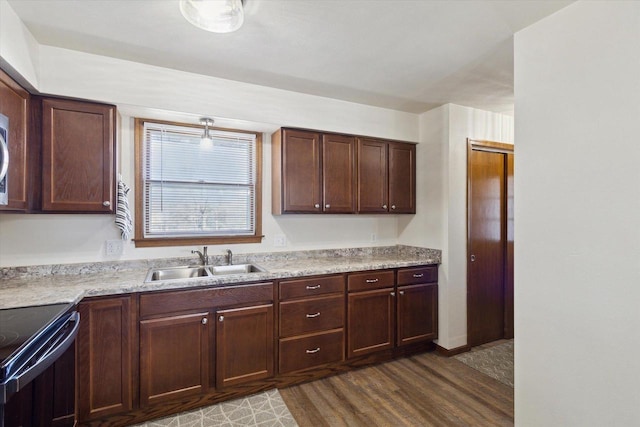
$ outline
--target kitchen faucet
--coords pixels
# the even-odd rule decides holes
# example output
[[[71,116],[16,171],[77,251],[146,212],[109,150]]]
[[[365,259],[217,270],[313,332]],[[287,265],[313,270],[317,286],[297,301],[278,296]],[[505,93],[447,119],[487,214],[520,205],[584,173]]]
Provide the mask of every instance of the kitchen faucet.
[[[227,265],[232,265],[232,257],[233,255],[231,250],[229,249],[226,250],[227,258]]]
[[[198,250],[193,250],[191,251],[192,255],[197,253],[200,259],[201,265],[208,265],[209,263],[209,257],[207,253],[208,247],[204,245],[203,249],[203,253]]]

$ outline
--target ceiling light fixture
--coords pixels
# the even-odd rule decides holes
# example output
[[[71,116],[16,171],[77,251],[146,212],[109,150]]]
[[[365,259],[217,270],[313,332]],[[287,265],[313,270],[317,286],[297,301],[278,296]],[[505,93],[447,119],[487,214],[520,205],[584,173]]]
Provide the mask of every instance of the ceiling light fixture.
[[[204,131],[200,141],[202,147],[207,148],[213,148],[213,139],[210,134],[210,130],[209,128],[213,126],[214,120],[210,118],[200,118],[200,124],[204,126]]]
[[[179,4],[182,15],[192,24],[204,30],[219,33],[226,33],[238,30],[242,26],[244,19],[243,0],[180,0]]]

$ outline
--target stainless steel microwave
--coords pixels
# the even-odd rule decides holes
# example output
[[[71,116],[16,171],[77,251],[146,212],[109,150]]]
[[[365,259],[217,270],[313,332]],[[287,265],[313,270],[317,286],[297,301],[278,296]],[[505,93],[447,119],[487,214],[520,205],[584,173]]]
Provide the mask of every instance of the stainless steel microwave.
[[[8,141],[9,137],[9,119],[4,115],[0,114],[0,205],[8,205],[8,189],[9,155]]]

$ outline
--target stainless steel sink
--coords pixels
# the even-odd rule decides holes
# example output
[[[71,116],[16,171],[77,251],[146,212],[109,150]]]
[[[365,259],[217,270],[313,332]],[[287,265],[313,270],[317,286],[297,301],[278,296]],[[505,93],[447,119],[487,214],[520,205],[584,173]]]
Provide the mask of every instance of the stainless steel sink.
[[[262,268],[254,264],[237,264],[233,265],[217,266],[212,266],[208,267],[212,275],[221,275],[242,274],[263,272],[267,271]]]
[[[209,271],[204,267],[181,266],[179,267],[155,268],[150,269],[145,280],[145,282],[164,280],[185,279],[210,276]]]
[[[231,275],[254,273],[265,272],[266,270],[254,264],[238,264],[236,265],[212,266],[187,266],[160,268],[153,268],[149,270],[145,282],[150,282],[164,280],[188,279],[193,278],[214,276]]]

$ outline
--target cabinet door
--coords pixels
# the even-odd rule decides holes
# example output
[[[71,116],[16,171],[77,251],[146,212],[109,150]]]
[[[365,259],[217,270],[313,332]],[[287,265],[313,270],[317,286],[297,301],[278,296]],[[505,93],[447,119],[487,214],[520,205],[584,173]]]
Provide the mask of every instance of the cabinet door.
[[[399,346],[422,341],[429,341],[437,338],[437,284],[431,283],[398,287],[397,306],[397,345]]]
[[[415,186],[415,152],[416,148],[414,144],[398,143],[389,143],[389,212],[394,213],[415,213],[416,209],[415,202],[416,193]]]
[[[355,138],[345,136],[328,134],[322,136],[322,172],[323,194],[323,211],[326,213],[354,213],[356,209],[355,205],[356,181],[356,151]]]
[[[10,163],[7,177],[8,191],[8,205],[0,205],[0,210],[28,210],[28,169],[27,120],[29,108],[29,93],[12,80],[7,74],[0,70],[0,113],[8,117],[9,121],[9,131],[8,138]]]
[[[219,389],[229,386],[271,377],[274,373],[274,332],[273,303],[259,306],[221,310],[216,312],[216,385]]]
[[[141,321],[140,326],[140,404],[143,406],[175,399],[204,393],[208,387],[210,355],[209,350],[208,312],[200,313],[173,316]]]
[[[77,365],[78,415],[79,423],[104,416],[131,411],[132,405],[132,349],[134,338],[134,310],[131,296],[83,302],[78,306],[81,318],[77,341],[78,351]]]
[[[66,211],[112,213],[115,207],[114,193],[115,183],[115,134],[114,130],[115,116],[115,107],[101,104],[55,99],[44,99],[42,105],[43,122],[42,139],[43,146],[42,207],[43,211]]]
[[[348,331],[347,335],[348,347],[348,357],[353,357],[381,350],[390,349],[394,346],[394,293],[393,288],[385,288],[376,290],[352,293],[348,295]]]
[[[281,175],[283,213],[291,212],[310,213],[321,212],[321,180],[320,157],[320,137],[318,133],[284,129],[282,139],[282,177]]]
[[[387,212],[388,208],[387,143],[381,141],[362,138],[358,138],[358,212],[363,213]]]

